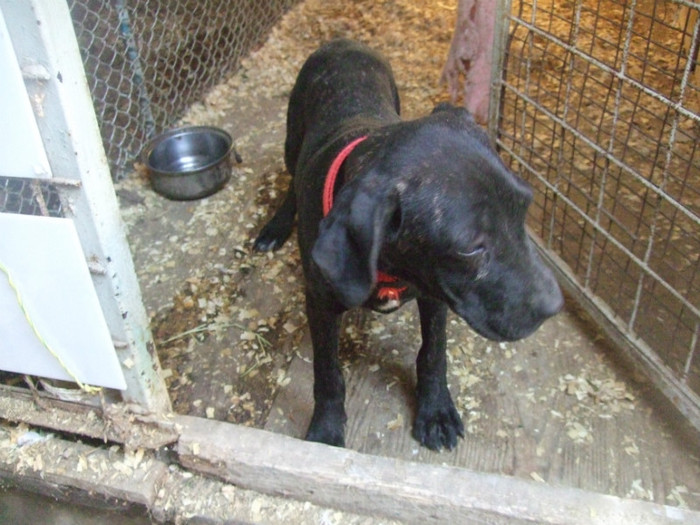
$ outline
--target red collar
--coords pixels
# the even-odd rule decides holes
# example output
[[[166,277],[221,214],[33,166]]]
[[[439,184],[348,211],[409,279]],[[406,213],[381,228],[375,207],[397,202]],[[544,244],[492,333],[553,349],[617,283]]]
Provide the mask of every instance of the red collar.
[[[334,193],[335,185],[338,173],[342,164],[345,160],[358,144],[365,140],[368,136],[361,136],[348,144],[342,149],[332,162],[326,177],[323,193],[323,217],[327,216],[331,209],[333,204]]]
[[[338,173],[344,161],[355,148],[359,144],[367,138],[366,135],[355,139],[345,146],[334,159],[328,171],[324,185],[322,198],[323,212],[323,217],[327,216],[333,205],[335,185]],[[388,302],[390,301],[399,302],[401,293],[407,289],[407,286],[398,287],[388,286],[388,284],[400,281],[397,277],[378,271],[377,274],[377,281],[380,285],[376,292],[376,297],[383,302]]]

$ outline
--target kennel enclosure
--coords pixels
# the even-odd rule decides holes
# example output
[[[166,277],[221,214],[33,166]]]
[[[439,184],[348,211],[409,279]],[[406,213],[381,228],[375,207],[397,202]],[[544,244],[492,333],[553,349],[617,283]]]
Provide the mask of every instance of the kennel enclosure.
[[[691,310],[676,318],[657,305],[649,286],[692,305],[696,299],[692,294],[697,257],[693,258],[693,235],[697,238],[697,222],[685,222],[697,186],[693,126],[698,121],[691,97],[698,87],[687,65],[697,33],[696,19],[679,15],[683,10],[697,11],[693,2],[634,2],[590,2],[556,3],[538,2],[507,4],[502,29],[501,64],[495,68],[494,85],[502,101],[492,103],[492,130],[505,159],[537,189],[530,226],[544,248],[563,269],[562,276],[583,289],[581,299],[603,313],[600,323],[611,317],[623,339],[642,349],[634,355],[657,354],[648,371],[652,376],[666,369],[658,383],[672,397],[681,391],[679,407],[692,421],[694,345],[691,330],[662,330],[656,339],[648,336],[671,319],[689,328],[695,322]],[[426,519],[439,515],[510,516],[544,519],[552,507],[564,506],[583,523],[590,518],[589,507],[612,519],[621,511],[651,513],[659,508],[630,499],[619,499],[544,486],[534,489],[525,481],[504,476],[476,475],[452,467],[429,466],[436,479],[447,480],[443,493],[457,488],[452,499],[438,499],[417,481],[425,469],[350,451],[326,451],[278,434],[262,433],[202,417],[176,415],[163,425],[171,434],[149,445],[155,448],[176,438],[180,462],[192,470],[263,490],[310,498],[334,497],[334,503],[361,508],[367,496],[399,514],[410,500]],[[100,63],[89,55],[91,47],[122,71],[108,75],[104,66],[86,67],[94,101],[118,101],[117,92],[124,92],[129,102],[110,102],[97,119],[106,148],[121,142],[119,134],[105,138],[105,125],[116,115],[136,141],[119,161],[114,152],[108,154],[114,177],[124,176],[150,130],[173,123],[157,123],[159,115],[177,119],[182,109],[159,109],[159,104],[178,98],[177,91],[197,87],[197,62],[209,63],[196,42],[226,44],[230,30],[217,30],[224,14],[208,1],[206,11],[176,1],[143,4],[86,2],[71,4],[84,62]],[[62,189],[61,181],[20,181],[4,178],[5,211],[25,214],[70,216],[75,197]],[[653,117],[660,84],[644,85],[671,76],[679,92],[660,96],[670,116],[666,120]],[[642,42],[653,52],[647,72],[636,78],[628,65],[640,51],[636,45]],[[26,395],[11,418],[26,421],[41,416]],[[676,69],[666,54],[657,68],[655,38],[660,34],[669,41],[660,46],[679,57]],[[493,498],[469,499],[470,484],[496,487]],[[145,418],[126,416],[126,429],[137,433]],[[500,506],[499,490],[517,495],[508,509]],[[675,254],[661,261],[654,251],[660,244]],[[335,480],[332,492],[319,489],[318,478]],[[114,432],[114,416],[104,423],[117,443],[125,438]],[[628,105],[628,88],[640,92],[640,103]],[[176,56],[156,59],[157,68],[148,62],[173,49]],[[618,63],[600,51],[599,45],[614,55],[619,47]],[[679,216],[666,214],[665,193],[673,198],[667,203]],[[664,263],[682,271],[678,276],[660,268]],[[678,116],[674,140],[664,139],[674,128],[674,111]],[[508,441],[494,436],[498,446],[507,451]],[[158,48],[160,40],[168,44],[155,55],[147,47]],[[681,345],[668,345],[677,331]],[[166,95],[152,93],[159,86],[166,86]],[[106,15],[109,28],[96,29]],[[249,6],[267,7],[273,3],[250,2]],[[92,436],[100,438],[102,430],[96,424]],[[571,450],[585,454],[585,447],[573,445]],[[667,242],[658,240],[666,232],[673,232]],[[628,133],[636,140],[622,147]],[[116,165],[122,161],[126,171],[120,175]],[[178,68],[159,77],[172,63]],[[542,504],[535,509],[526,502],[536,500]],[[647,329],[648,342],[640,334],[640,327]],[[144,28],[151,24],[158,29],[151,34]],[[111,38],[94,37],[113,30]],[[81,191],[80,184],[72,183],[72,192]],[[120,58],[110,58],[116,47]],[[629,245],[624,234],[636,239]],[[620,263],[618,252],[628,257]],[[178,79],[167,88],[168,79]]]

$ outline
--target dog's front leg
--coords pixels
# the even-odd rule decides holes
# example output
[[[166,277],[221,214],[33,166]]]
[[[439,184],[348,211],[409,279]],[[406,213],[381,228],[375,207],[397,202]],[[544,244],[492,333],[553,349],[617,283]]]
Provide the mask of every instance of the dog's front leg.
[[[340,447],[344,446],[344,428],[346,420],[346,415],[344,407],[345,395],[345,385],[338,357],[338,343],[341,315],[307,292],[306,307],[313,348],[314,390],[314,410],[311,422],[307,431],[306,440],[324,443]]]
[[[417,299],[421,323],[422,345],[417,358],[417,411],[413,429],[413,437],[428,448],[435,450],[443,448],[452,449],[457,444],[457,436],[464,436],[464,430],[462,422],[453,402],[447,386],[446,371],[446,326],[447,306],[443,302],[425,297]]]

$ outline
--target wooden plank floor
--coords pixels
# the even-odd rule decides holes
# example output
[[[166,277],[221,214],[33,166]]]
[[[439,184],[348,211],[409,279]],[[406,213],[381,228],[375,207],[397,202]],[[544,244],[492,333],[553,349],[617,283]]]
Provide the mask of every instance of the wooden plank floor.
[[[436,453],[419,446],[409,434],[413,413],[414,360],[419,343],[416,338],[417,326],[396,326],[396,313],[383,320],[365,312],[350,314],[346,324],[360,333],[368,348],[344,353],[348,396],[347,446],[360,452],[415,461],[458,466],[482,472],[500,473],[611,494],[671,503],[682,501],[697,508],[700,503],[698,448],[689,429],[682,431],[683,423],[668,416],[666,403],[642,382],[636,381],[622,364],[614,362],[614,350],[570,309],[546,324],[533,338],[504,346],[479,339],[456,319],[452,328],[452,352],[451,389],[462,414],[468,434],[453,451]],[[293,436],[303,436],[310,417],[312,374],[310,342],[306,337],[288,372],[294,380],[278,393],[265,429]],[[578,383],[602,385],[600,395]],[[460,350],[475,340],[471,355]],[[464,359],[476,362],[465,373]],[[605,387],[612,391],[612,396],[606,397]],[[466,382],[458,375],[468,373]]]
[[[413,12],[410,0],[361,2],[348,6],[338,1],[307,0],[289,14],[267,44],[246,61],[238,75],[215,89],[185,118],[187,122],[219,125],[232,132],[244,161],[224,190],[208,199],[187,203],[167,201],[153,194],[144,177],[135,175],[117,186],[139,277],[175,408],[177,412],[258,427],[302,438],[311,415],[311,348],[303,310],[303,287],[297,250],[293,242],[273,255],[253,254],[249,246],[288,184],[282,160],[286,98],[303,59],[323,39],[336,35],[369,39],[366,24],[379,19],[407,41],[418,41],[427,19],[446,53],[452,22]],[[616,495],[700,509],[700,440],[646,384],[617,361],[615,351],[569,302],[567,309],[527,340],[506,344],[492,343],[474,335],[463,322],[452,316],[449,328],[449,381],[455,402],[464,419],[467,434],[454,451],[435,453],[422,448],[409,436],[413,413],[414,360],[420,343],[415,305],[386,316],[360,311],[347,314],[342,337],[344,371],[347,383],[347,447],[364,453],[421,462],[450,465]],[[419,57],[417,48],[403,49],[404,39],[385,38],[375,44],[392,59],[408,116],[427,113],[445,93],[437,83],[443,59],[434,53]],[[432,81],[409,75],[403,68],[401,58],[410,59],[418,72],[428,71]],[[358,17],[358,9],[372,10],[374,18]],[[306,31],[297,30],[309,20],[319,20]],[[398,17],[397,5],[407,9]]]

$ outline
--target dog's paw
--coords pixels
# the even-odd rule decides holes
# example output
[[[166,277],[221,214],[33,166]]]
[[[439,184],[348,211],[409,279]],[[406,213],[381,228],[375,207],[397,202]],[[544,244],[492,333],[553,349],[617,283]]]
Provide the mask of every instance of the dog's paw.
[[[305,438],[308,441],[317,442],[339,447],[345,447],[344,434],[344,428],[346,417],[343,409],[319,409],[318,404],[315,408],[314,413]]]
[[[305,438],[306,441],[316,442],[343,448],[345,446],[344,435],[343,431],[338,432],[338,431],[330,429],[309,428]]]
[[[450,450],[457,446],[457,437],[464,437],[464,428],[460,417],[454,406],[453,401],[450,399],[442,406],[435,407],[431,406],[422,406],[418,411],[413,428],[413,437],[423,445],[432,450],[438,451],[443,448]]]
[[[291,229],[281,229],[271,224],[267,224],[262,230],[254,242],[253,249],[258,252],[267,252],[276,250],[280,248],[291,234]]]
[[[267,238],[261,234],[255,240],[253,246],[254,251],[258,252],[262,252],[275,251],[280,247],[282,243],[279,243],[277,239],[273,238]]]

